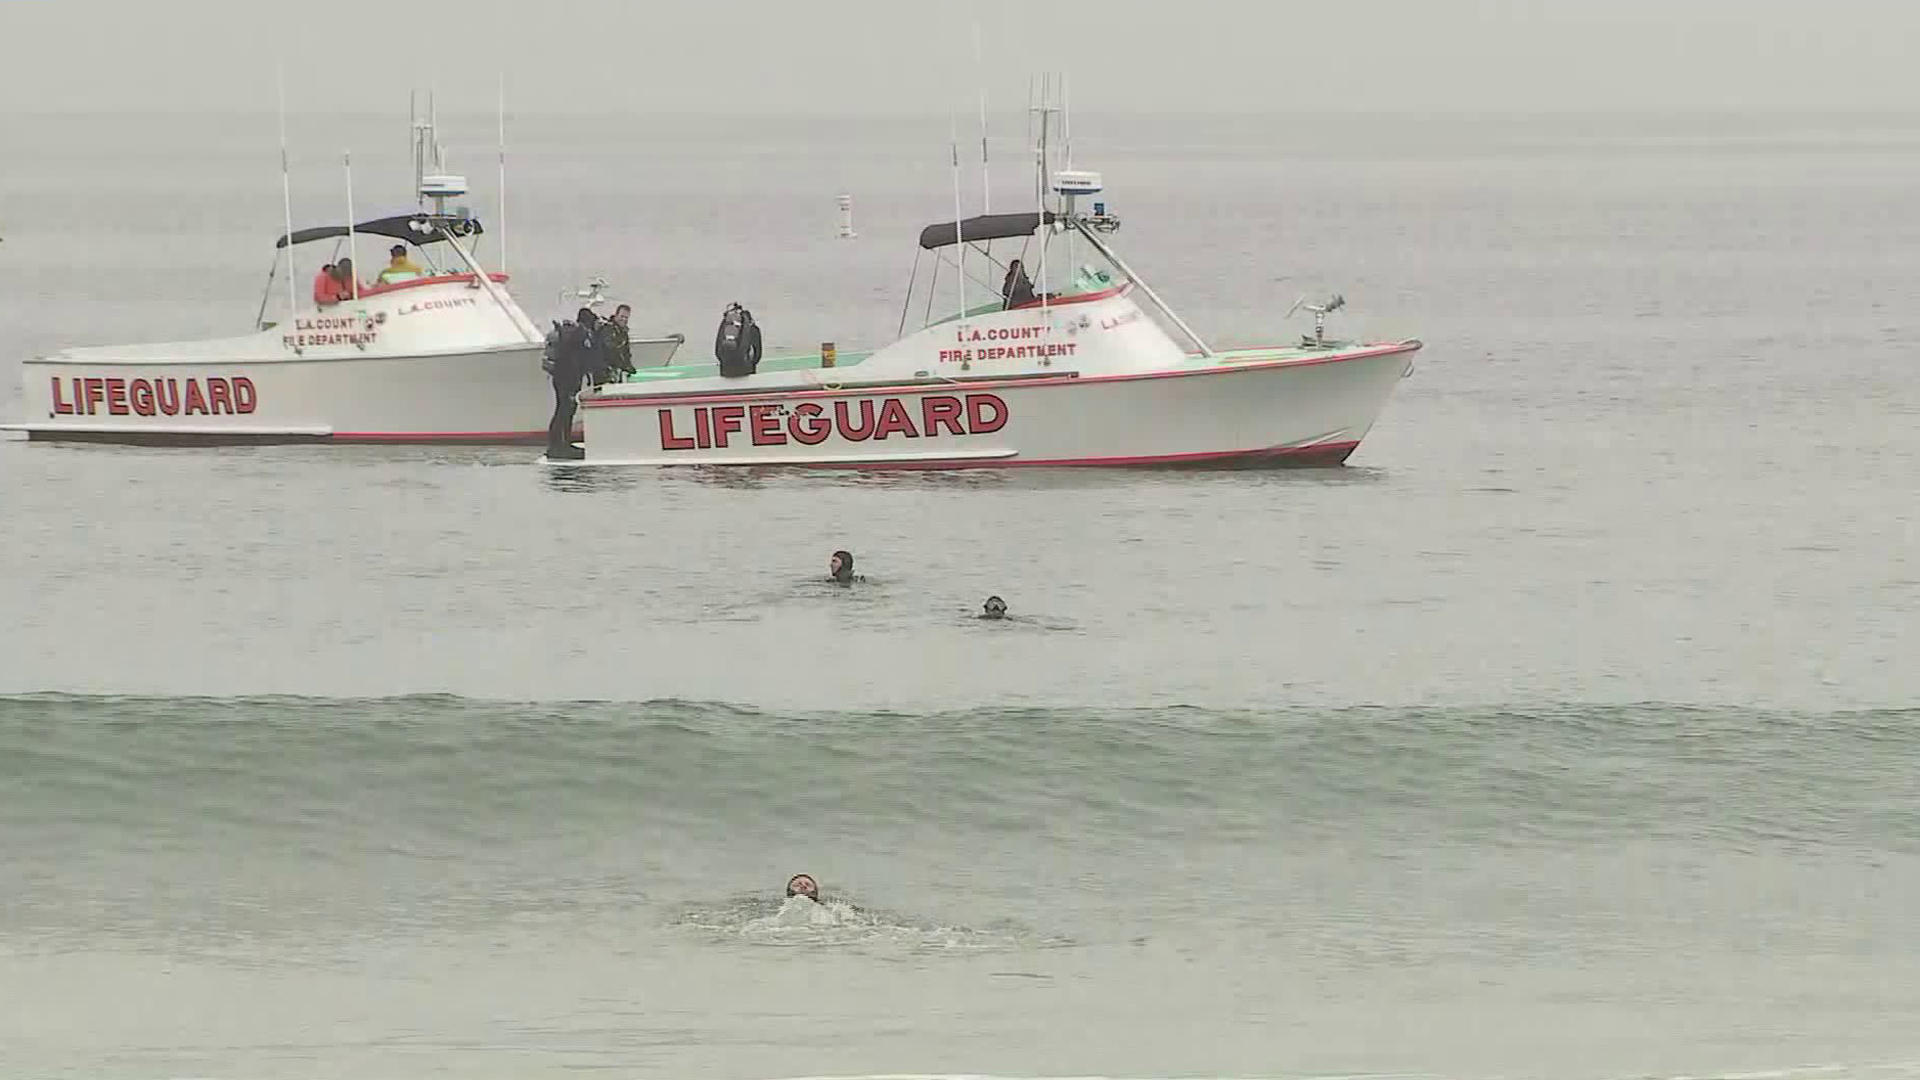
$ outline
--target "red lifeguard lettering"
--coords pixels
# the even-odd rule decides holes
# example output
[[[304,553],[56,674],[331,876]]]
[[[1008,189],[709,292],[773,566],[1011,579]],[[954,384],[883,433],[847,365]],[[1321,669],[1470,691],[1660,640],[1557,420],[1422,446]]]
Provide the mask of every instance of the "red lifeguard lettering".
[[[794,407],[788,422],[788,432],[795,441],[804,445],[816,445],[826,440],[832,431],[832,423],[824,416],[823,406],[814,402],[804,402]]]
[[[993,394],[967,394],[966,399],[969,432],[973,434],[988,434],[999,430],[1006,424],[1008,413],[1007,408],[1003,400]],[[984,418],[983,413],[986,408],[992,408],[993,416],[991,420]]]
[[[834,408],[836,425],[842,438],[851,441],[864,441],[874,436],[875,427],[874,404],[870,399],[859,401],[861,424],[857,429],[852,425],[849,414],[848,402],[842,401],[835,403]]]
[[[727,448],[729,434],[741,431],[746,411],[740,406],[727,405],[710,408],[714,447],[719,448]]]
[[[57,415],[73,415],[76,411],[75,404],[66,400],[64,396],[60,378],[56,376],[51,378],[52,412]]]
[[[662,450],[681,450],[695,448],[695,441],[690,437],[677,436],[674,432],[672,409],[658,409],[658,419],[660,431],[661,446]]]
[[[919,438],[919,432],[915,429],[904,403],[896,398],[889,398],[884,400],[874,436],[876,440],[884,439],[893,434],[900,433],[909,438]]]
[[[945,424],[953,435],[965,435],[966,431],[961,420],[963,408],[959,399],[946,395],[928,395],[922,399],[922,433],[928,437],[938,436],[940,425]]]
[[[207,380],[208,394],[212,413],[218,413],[223,411],[230,415],[234,412],[230,396],[229,386],[226,379],[218,377],[211,377]]]
[[[185,404],[183,410],[183,415],[193,415],[196,410],[203,415],[209,415],[209,409],[198,380],[190,377],[186,382]]]
[[[787,441],[777,415],[780,406],[765,404],[749,405],[749,423],[752,444],[756,446],[784,445]]]
[[[131,381],[129,391],[133,410],[135,414],[145,417],[156,416],[155,394],[152,382],[144,378],[138,378]]]
[[[105,379],[106,401],[108,410],[111,415],[130,415],[130,409],[128,404],[126,383],[124,378],[110,378]]]
[[[163,382],[156,379],[155,386],[159,409],[162,414],[169,416],[177,415],[180,408],[180,398],[177,379],[168,379]]]
[[[233,377],[231,381],[234,409],[241,414],[250,414],[254,412],[257,402],[257,394],[255,386],[248,377]]]
[[[98,404],[103,400],[104,392],[104,380],[97,378],[86,378],[83,382],[85,407],[87,415],[96,415]]]
[[[849,442],[879,440],[898,435],[911,439],[949,435],[989,434],[1005,427],[1011,411],[998,395],[981,393],[963,396],[940,394],[921,396],[917,417],[909,399],[890,398],[834,401],[829,414],[827,404],[805,400],[785,409],[777,403],[759,403],[693,407],[693,437],[678,434],[671,407],[656,410],[662,450],[729,449],[735,435],[746,435],[754,446],[819,445],[835,435]]]

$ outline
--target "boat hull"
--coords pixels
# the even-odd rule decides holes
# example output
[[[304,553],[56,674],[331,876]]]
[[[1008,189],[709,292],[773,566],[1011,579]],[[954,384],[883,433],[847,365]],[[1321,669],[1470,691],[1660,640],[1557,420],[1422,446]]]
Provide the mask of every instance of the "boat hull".
[[[382,357],[348,360],[111,364],[42,360],[23,361],[23,395],[29,420],[0,427],[25,433],[30,440],[161,445],[199,445],[281,443],[543,445],[553,404],[552,388],[540,368],[541,347],[517,346],[434,356]],[[680,344],[675,338],[634,342],[635,363],[664,365]]]
[[[1122,374],[935,380],[885,386],[610,397],[583,401],[585,458],[554,465],[726,465],[909,469],[1190,465],[1329,465],[1344,462],[1371,428],[1420,344],[1410,341],[1341,351],[1322,356],[1244,350],[1218,363]]]
[[[22,363],[27,422],[10,426],[37,440],[167,444],[291,442],[390,443],[420,442],[543,443],[553,396],[540,368],[541,347],[528,345],[420,356],[223,362],[122,363],[33,360]]]

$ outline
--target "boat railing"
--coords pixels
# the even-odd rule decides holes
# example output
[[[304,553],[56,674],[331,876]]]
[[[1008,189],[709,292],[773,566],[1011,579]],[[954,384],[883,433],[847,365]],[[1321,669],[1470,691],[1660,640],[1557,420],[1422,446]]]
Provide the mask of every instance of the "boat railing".
[[[432,275],[375,284],[361,287],[358,294],[361,299],[424,286],[459,283],[477,286],[479,282],[477,276],[471,273],[442,273]],[[510,280],[510,276],[503,272],[489,272],[488,277],[494,282],[504,284]]]

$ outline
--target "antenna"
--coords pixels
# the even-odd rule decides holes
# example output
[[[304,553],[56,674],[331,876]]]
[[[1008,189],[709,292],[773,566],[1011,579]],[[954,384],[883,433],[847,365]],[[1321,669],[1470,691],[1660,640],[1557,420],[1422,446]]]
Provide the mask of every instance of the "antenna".
[[[981,154],[983,195],[983,215],[990,214],[991,189],[988,160],[987,107],[986,92],[982,70],[981,30],[977,21],[973,25],[973,40],[975,59],[976,79],[979,86],[979,111],[981,134],[980,142]]]
[[[508,268],[506,190],[504,84],[504,68],[499,74],[498,107],[498,168],[499,172],[498,187],[498,217],[500,237],[500,269],[503,274]]]
[[[343,163],[345,167],[347,210],[347,225],[349,244],[349,259],[355,263],[353,272],[350,276],[353,298],[356,302],[360,299],[358,285],[358,266],[355,227],[355,219],[351,173],[350,149],[343,153]]]
[[[1070,125],[1070,92],[1069,73],[1063,71],[1060,76],[1061,84],[1061,111],[1066,170],[1071,172],[1073,164]],[[1068,230],[1065,234],[1068,263],[1065,269],[1069,281],[1073,280],[1078,268],[1074,248],[1074,231]],[[1070,217],[1076,208],[1072,196],[1060,192]]]
[[[426,173],[425,158],[423,149],[428,128],[422,117],[418,102],[418,89],[410,90],[410,151],[414,164],[414,189],[416,193],[416,207],[420,208],[425,206],[425,196],[421,189],[421,183]]]
[[[1068,73],[1063,72],[1060,77],[1061,81],[1062,105],[1061,109],[1065,158],[1065,167],[1071,171],[1073,164],[1070,125],[1070,89]]]
[[[954,188],[955,212],[956,252],[958,267],[959,318],[964,319],[967,309],[965,298],[966,283],[964,266],[965,250],[961,211],[960,174],[957,140],[957,124],[950,110],[950,147]]]
[[[503,274],[508,270],[505,143],[505,65],[503,60],[497,59],[499,64],[497,108],[498,116],[498,225],[500,236],[500,269]],[[505,52],[504,13],[504,4],[498,1],[495,5],[496,21],[496,47],[503,57]]]
[[[1030,147],[1034,144],[1033,125],[1034,91],[1034,77],[1030,72],[1029,79],[1029,87],[1025,134],[1026,138],[1026,144]]]
[[[283,206],[285,218],[289,300],[288,331],[293,330],[297,308],[297,285],[293,259],[293,237],[292,233],[289,166],[286,135],[284,72],[284,60],[277,64],[279,99],[279,125],[283,188]]]
[[[1039,137],[1035,147],[1036,159],[1036,201],[1039,214],[1039,225],[1042,235],[1039,263],[1039,282],[1037,290],[1043,315],[1048,306],[1047,252],[1050,238],[1045,220],[1048,158],[1048,136],[1052,109],[1050,105],[1051,78],[1043,73],[1041,77],[1039,103],[1030,110],[1039,117]]]

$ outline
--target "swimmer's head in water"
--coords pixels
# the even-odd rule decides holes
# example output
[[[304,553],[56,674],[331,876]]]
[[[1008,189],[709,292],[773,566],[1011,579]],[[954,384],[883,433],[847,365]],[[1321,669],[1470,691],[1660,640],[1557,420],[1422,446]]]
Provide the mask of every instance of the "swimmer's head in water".
[[[1004,617],[1007,609],[1006,601],[997,596],[989,596],[983,604],[983,618],[992,619],[999,619]]]
[[[833,580],[843,583],[852,582],[854,575],[853,571],[854,561],[853,554],[845,550],[838,550],[833,553],[830,563],[830,574]]]
[[[804,896],[817,902],[819,898],[819,892],[817,884],[809,874],[801,873],[793,876],[786,885],[786,896],[790,898],[796,896]]]

